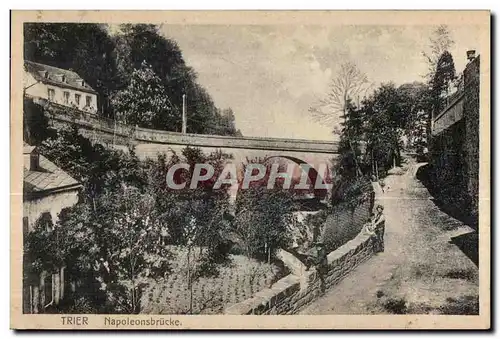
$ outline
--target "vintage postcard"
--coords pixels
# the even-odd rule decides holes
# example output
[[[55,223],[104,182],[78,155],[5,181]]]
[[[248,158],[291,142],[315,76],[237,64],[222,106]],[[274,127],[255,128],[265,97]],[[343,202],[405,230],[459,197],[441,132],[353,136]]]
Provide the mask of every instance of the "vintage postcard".
[[[470,329],[490,329],[490,12],[482,11],[12,11],[11,20],[11,328],[20,329]]]

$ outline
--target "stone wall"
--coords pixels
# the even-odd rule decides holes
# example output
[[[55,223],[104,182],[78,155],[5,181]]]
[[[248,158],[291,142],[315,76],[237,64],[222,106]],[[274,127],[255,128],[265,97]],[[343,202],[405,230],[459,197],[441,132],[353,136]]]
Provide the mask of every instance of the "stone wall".
[[[465,94],[464,107],[465,133],[465,154],[467,166],[467,189],[470,201],[469,213],[476,219],[478,215],[479,185],[479,123],[480,87],[480,57],[478,57],[468,64],[464,72],[464,82]]]
[[[269,288],[258,292],[253,297],[242,302],[232,305],[225,309],[224,314],[240,315],[253,314],[260,315],[295,314],[314,300],[321,294],[318,274],[313,267],[309,271],[295,272],[279,280]],[[339,282],[350,272],[361,263],[367,260],[375,253],[375,249],[377,245],[375,239],[364,233],[360,233],[356,237],[328,255],[328,272],[326,278],[326,283],[328,288],[335,285]]]
[[[435,130],[431,142],[430,153],[431,157],[430,162],[431,166],[430,179],[433,187],[438,195],[438,199],[450,209],[459,212],[473,226],[477,224],[478,210],[479,164],[479,122],[480,58],[478,57],[468,63],[464,71],[464,93],[460,98],[461,106],[451,105],[441,113],[439,117],[447,115],[458,115],[450,111],[459,106],[462,110],[460,118],[442,130]]]
[[[361,230],[363,225],[370,216],[374,203],[373,190],[370,186],[371,190],[366,192],[366,199],[354,207],[351,206],[347,203],[341,203],[333,207],[333,213],[328,216],[323,226],[321,234],[321,238],[327,249],[334,250],[349,240],[353,239]]]

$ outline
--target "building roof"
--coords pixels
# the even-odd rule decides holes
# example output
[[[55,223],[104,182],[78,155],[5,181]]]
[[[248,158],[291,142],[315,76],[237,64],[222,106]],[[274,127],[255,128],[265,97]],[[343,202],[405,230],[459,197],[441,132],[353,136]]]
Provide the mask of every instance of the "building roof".
[[[76,189],[80,187],[80,183],[73,178],[67,173],[61,169],[42,155],[39,155],[39,163],[36,171],[28,170],[25,166],[24,169],[23,185],[24,183],[23,191],[25,195],[47,195],[54,191],[70,189]],[[25,146],[24,149],[30,148],[33,146]]]
[[[97,94],[97,92],[86,83],[76,72],[56,67],[25,60],[25,70],[31,74],[36,80],[46,84],[50,84],[55,86],[74,89],[90,93]]]

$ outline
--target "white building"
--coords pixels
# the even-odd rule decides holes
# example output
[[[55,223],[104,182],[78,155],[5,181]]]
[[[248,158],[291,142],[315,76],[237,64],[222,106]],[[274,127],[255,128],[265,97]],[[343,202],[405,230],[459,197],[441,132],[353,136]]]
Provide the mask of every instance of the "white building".
[[[47,65],[29,61],[25,61],[24,68],[24,75],[23,84],[25,95],[46,99],[52,102],[62,105],[75,108],[89,112],[97,112],[97,92],[93,89],[75,72]]]

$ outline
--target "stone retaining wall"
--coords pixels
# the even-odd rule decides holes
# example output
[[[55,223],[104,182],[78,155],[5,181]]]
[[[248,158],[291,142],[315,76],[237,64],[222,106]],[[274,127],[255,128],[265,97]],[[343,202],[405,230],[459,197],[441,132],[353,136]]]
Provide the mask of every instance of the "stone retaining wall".
[[[269,288],[259,291],[251,298],[228,307],[224,310],[224,314],[243,315],[250,314],[261,315],[295,314],[320,296],[321,292],[318,274],[314,267],[307,271],[304,265],[290,253],[282,250],[278,255],[287,265],[291,269],[292,273],[279,280]],[[330,288],[338,283],[357,266],[375,254],[379,244],[376,239],[361,231],[355,238],[328,254],[328,272],[326,278],[326,288]],[[378,183],[372,181],[373,195],[374,193],[372,206],[383,203],[383,191]],[[378,227],[385,227],[385,223]]]
[[[316,269],[312,268],[308,271],[305,271],[301,274],[291,274],[279,280],[269,288],[258,292],[251,298],[226,308],[224,313],[237,315],[248,314],[266,314],[270,315],[283,314],[296,314],[303,308],[316,299],[320,294],[320,285]],[[360,233],[356,237],[328,255],[328,271],[326,279],[327,289],[335,285],[357,266],[369,258],[374,254],[377,247],[376,240],[365,233]]]
[[[435,193],[438,199],[450,209],[457,213],[472,226],[477,226],[478,222],[479,182],[479,141],[480,77],[480,57],[478,56],[467,64],[463,72],[464,78],[464,91],[461,97],[461,105],[448,107],[438,116],[452,116],[443,128],[434,128],[430,146],[430,179],[432,186],[440,188]],[[461,111],[459,113],[453,112],[453,108]],[[434,127],[437,125],[435,120]]]

